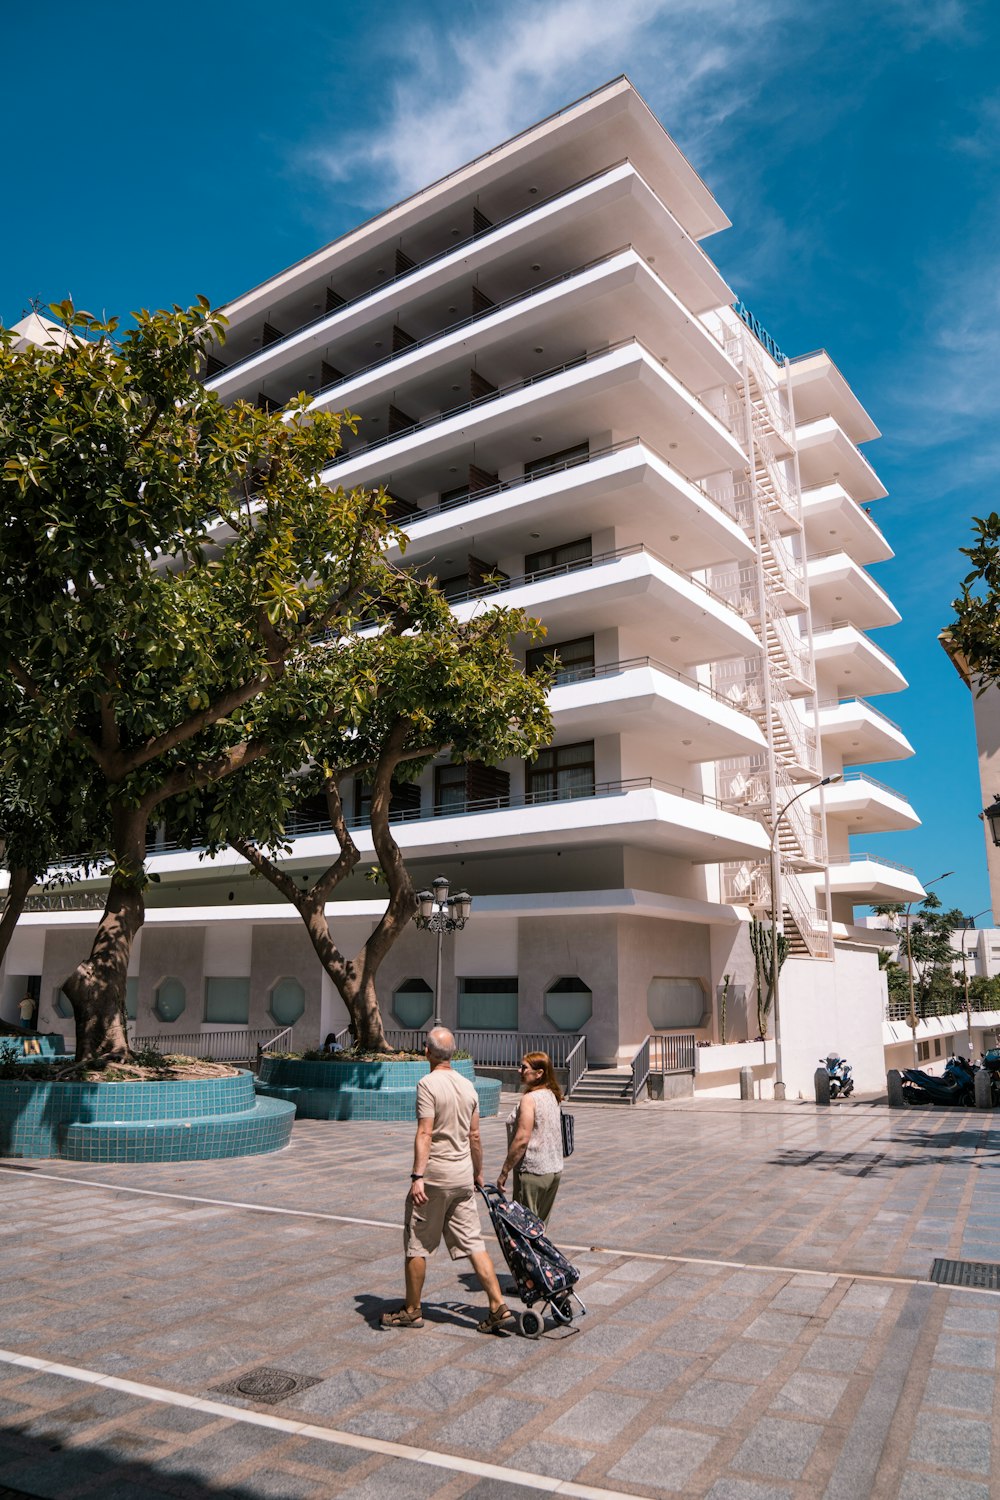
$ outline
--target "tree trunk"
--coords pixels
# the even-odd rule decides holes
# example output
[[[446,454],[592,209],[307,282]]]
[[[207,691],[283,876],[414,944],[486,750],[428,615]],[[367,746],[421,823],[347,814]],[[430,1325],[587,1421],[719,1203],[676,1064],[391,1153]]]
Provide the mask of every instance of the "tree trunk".
[[[102,919],[96,933],[89,958],[80,964],[62,985],[75,1013],[77,1061],[87,1060],[97,1066],[128,1059],[130,1054],[127,1031],[126,1002],[127,973],[133,940],[144,920],[144,902],[141,883],[148,812],[144,809],[116,808],[113,815],[115,869]]]
[[[350,979],[345,975],[338,985],[338,990],[351,1017],[351,1027],[357,1050],[378,1053],[391,1053],[392,1049],[386,1038],[376,990],[374,975],[363,975],[358,979],[353,965],[349,965]]]
[[[19,919],[23,911],[27,896],[34,881],[32,872],[26,867],[16,867],[11,869],[8,890],[0,923],[0,963],[2,963]]]

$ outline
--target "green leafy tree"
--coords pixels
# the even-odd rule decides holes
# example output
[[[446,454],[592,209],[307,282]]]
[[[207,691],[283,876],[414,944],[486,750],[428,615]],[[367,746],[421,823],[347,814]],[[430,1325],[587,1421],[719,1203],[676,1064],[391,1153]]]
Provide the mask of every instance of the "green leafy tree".
[[[962,993],[955,981],[955,965],[960,956],[952,945],[952,932],[965,926],[965,916],[959,909],[943,909],[940,899],[934,891],[929,891],[917,911],[911,914],[909,943],[913,966],[914,998],[920,1014],[950,1013],[962,998]],[[905,909],[902,905],[886,903],[873,908],[876,914],[890,917],[899,942],[898,977],[893,973],[889,981],[891,998],[909,999],[909,988]]]
[[[416,778],[432,757],[450,749],[454,759],[496,762],[531,755],[552,736],[544,676],[525,676],[511,651],[513,636],[536,633],[537,626],[518,611],[490,609],[460,624],[437,589],[411,584],[405,634],[386,633],[361,642],[348,660],[341,651],[321,656],[300,679],[301,704],[284,694],[267,712],[266,737],[285,746],[285,755],[257,763],[186,806],[190,832],[210,829],[212,853],[228,842],[293,905],[304,923],[317,956],[345,1003],[357,1045],[366,1050],[388,1050],[376,987],[378,968],[417,910],[416,895],[389,818],[393,783]],[[362,860],[344,809],[341,789],[347,776],[363,775],[371,786],[370,825],[376,858],[389,895],[384,915],[356,954],[343,953],[325,906]],[[339,856],[304,889],[282,863],[296,811],[306,802],[322,801]],[[319,703],[327,709],[324,721],[310,736],[311,761],[304,766],[301,721]],[[293,776],[281,767],[295,764]]]
[[[1000,682],[1000,514],[993,512],[985,517],[972,517],[973,544],[958,550],[971,562],[971,569],[962,580],[961,593],[952,603],[956,618],[947,625],[942,637],[951,652],[959,658],[972,678],[979,679],[978,690]]]
[[[293,703],[312,659],[355,649],[357,623],[368,616],[399,632],[406,628],[393,599],[400,575],[383,561],[387,543],[399,534],[386,515],[385,495],[328,489],[320,475],[340,444],[341,418],[309,411],[304,394],[274,415],[240,402],[226,408],[201,383],[205,351],[224,336],[224,320],[202,298],[193,308],[138,314],[127,333],[66,303],[52,309],[67,337],[23,348],[0,330],[0,660],[14,689],[0,739],[0,775],[13,775],[26,805],[50,820],[53,791],[78,777],[92,788],[90,828],[106,830],[111,886],[90,954],[62,985],[75,1011],[77,1056],[101,1063],[128,1055],[124,1000],[129,951],[144,916],[146,827],[173,800],[219,782],[266,756],[292,754],[289,740],[273,746],[262,731],[261,706],[286,694]],[[311,749],[308,718],[295,748],[300,765]],[[314,719],[331,718],[345,705],[331,702]]]

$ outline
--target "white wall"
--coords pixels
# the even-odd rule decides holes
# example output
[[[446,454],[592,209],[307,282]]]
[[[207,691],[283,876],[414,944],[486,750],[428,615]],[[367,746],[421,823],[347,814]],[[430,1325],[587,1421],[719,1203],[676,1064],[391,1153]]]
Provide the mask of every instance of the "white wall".
[[[822,1056],[831,1051],[839,1051],[853,1067],[857,1093],[885,1090],[885,1065],[882,1024],[886,985],[874,954],[838,948],[834,964],[789,958],[782,968],[780,993],[783,1074],[788,1097],[814,1098],[813,1076]]]
[[[470,924],[450,940],[454,943],[454,966],[456,977],[485,977],[514,976],[518,974],[518,921],[516,917],[502,917],[476,918],[474,906]]]

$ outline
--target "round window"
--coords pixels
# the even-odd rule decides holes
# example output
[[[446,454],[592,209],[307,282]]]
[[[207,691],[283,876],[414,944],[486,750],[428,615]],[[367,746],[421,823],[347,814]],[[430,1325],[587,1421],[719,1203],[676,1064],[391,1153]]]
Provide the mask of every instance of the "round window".
[[[546,990],[544,1008],[546,1017],[558,1030],[574,1032],[581,1030],[593,1014],[593,998],[591,989],[577,976],[559,978]]]
[[[305,1007],[305,990],[296,978],[288,977],[277,981],[271,992],[269,1006],[271,1016],[280,1026],[291,1026],[302,1017]]]
[[[154,1009],[159,1019],[165,1022],[173,1022],[182,1014],[186,1006],[186,990],[184,984],[178,978],[168,977],[157,987]]]
[[[433,992],[430,985],[422,978],[410,978],[402,982],[393,993],[392,1004],[393,1013],[404,1029],[416,1029],[422,1027],[431,1018],[433,1011]]]

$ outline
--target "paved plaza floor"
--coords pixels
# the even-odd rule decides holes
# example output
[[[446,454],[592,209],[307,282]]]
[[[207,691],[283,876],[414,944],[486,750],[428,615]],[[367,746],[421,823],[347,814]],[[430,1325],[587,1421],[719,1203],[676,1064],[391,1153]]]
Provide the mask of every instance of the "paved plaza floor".
[[[436,1257],[428,1269],[423,1330],[378,1331],[378,1314],[401,1301],[401,1217],[411,1160],[412,1126],[300,1121],[284,1154],[233,1162],[104,1167],[58,1162],[0,1162],[3,1285],[0,1303],[0,1496],[149,1500],[160,1496],[360,1500],[514,1500],[545,1492],[582,1497],[671,1495],[710,1500],[990,1500],[1000,1475],[1000,1424],[994,1389],[1000,1294],[939,1287],[928,1280],[934,1257],[1000,1262],[1000,1129],[975,1112],[891,1112],[883,1107],[688,1101],[625,1109],[578,1108],[576,1153],[567,1164],[551,1228],[583,1272],[580,1290],[588,1310],[573,1332],[551,1329],[538,1341],[476,1333],[485,1304],[464,1263]],[[270,1405],[221,1390],[265,1365],[301,1379],[300,1389]],[[498,1168],[506,1145],[501,1121],[483,1122],[487,1175]]]

